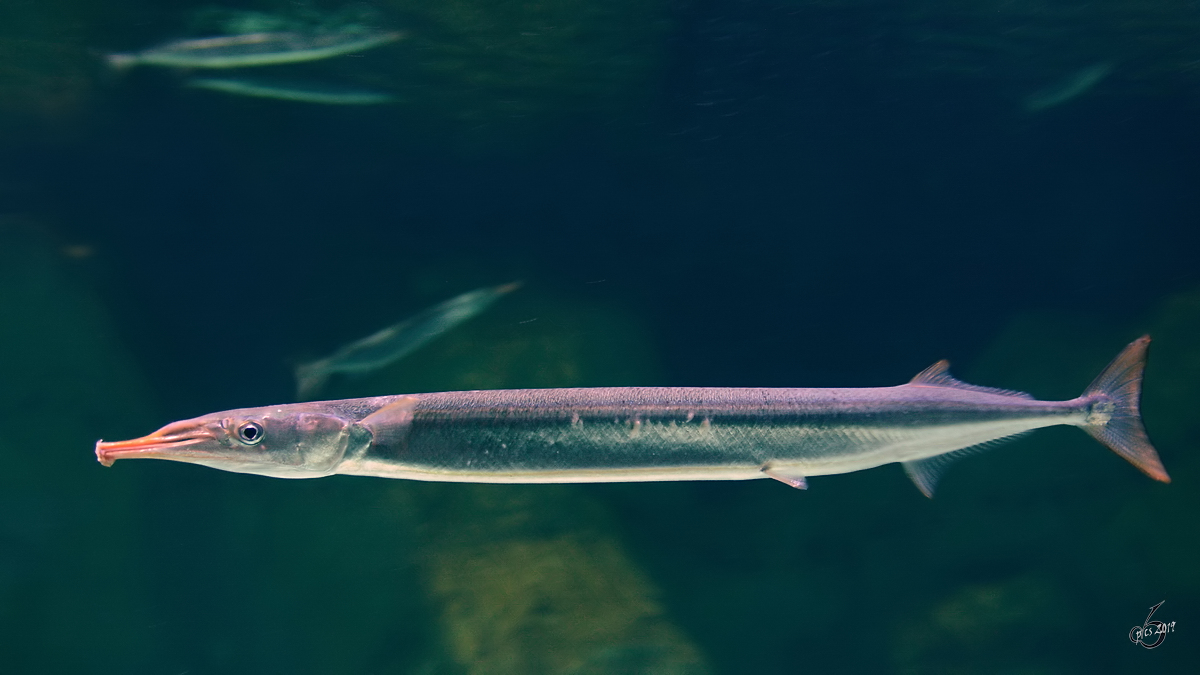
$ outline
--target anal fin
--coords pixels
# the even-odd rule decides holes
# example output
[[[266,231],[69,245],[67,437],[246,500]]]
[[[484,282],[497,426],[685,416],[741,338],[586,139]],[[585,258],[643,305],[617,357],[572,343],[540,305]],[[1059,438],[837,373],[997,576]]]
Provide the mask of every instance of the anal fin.
[[[926,497],[932,498],[936,484],[949,465],[956,460],[1007,441],[1017,438],[1030,432],[1022,431],[1011,435],[924,459],[901,462],[906,474]]]
[[[939,456],[932,458],[903,462],[901,463],[907,475],[921,492],[928,498],[932,498],[937,482],[948,465],[950,460],[938,461],[944,456]]]

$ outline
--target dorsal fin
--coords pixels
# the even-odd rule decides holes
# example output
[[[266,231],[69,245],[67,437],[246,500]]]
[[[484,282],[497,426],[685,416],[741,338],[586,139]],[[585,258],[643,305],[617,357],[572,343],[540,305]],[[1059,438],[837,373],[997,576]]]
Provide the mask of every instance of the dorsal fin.
[[[1033,399],[1034,397],[1027,393],[1009,390],[971,385],[958,380],[949,374],[949,360],[940,360],[916,375],[908,384],[915,385],[945,387],[1020,398]]]

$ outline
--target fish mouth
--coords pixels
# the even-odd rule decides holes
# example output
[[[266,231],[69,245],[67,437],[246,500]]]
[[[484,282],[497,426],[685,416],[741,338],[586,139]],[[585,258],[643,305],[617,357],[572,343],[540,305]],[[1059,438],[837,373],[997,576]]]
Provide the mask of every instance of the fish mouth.
[[[147,458],[185,461],[198,458],[209,457],[211,453],[196,450],[180,451],[186,447],[212,440],[216,437],[204,428],[182,433],[165,434],[161,431],[136,439],[112,442],[96,441],[95,453],[99,462],[106,467],[110,467],[117,459],[138,458]]]

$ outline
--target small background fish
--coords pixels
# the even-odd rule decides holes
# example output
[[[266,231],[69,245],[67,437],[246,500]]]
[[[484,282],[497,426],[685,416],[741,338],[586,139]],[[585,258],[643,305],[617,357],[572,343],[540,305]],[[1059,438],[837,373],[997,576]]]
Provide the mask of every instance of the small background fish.
[[[1025,100],[1025,110],[1032,112],[1036,112],[1061,105],[1085,94],[1109,76],[1113,69],[1112,63],[1097,63],[1076,71],[1057,83],[1042,89],[1028,96]]]
[[[346,345],[327,357],[296,367],[297,397],[301,401],[312,398],[330,377],[336,374],[354,374],[363,375],[381,368],[400,359],[463,322],[482,312],[503,296],[519,288],[521,284],[516,282],[471,291],[424,310],[410,318]]]
[[[356,28],[337,31],[307,32],[263,32],[201,38],[176,41],[134,53],[108,55],[108,63],[116,69],[125,69],[139,65],[208,69],[228,69],[280,65],[316,61],[367,50],[397,41],[404,35],[400,32]]]
[[[185,86],[193,88],[215,91],[238,96],[329,105],[375,105],[395,102],[398,98],[385,92],[312,82],[279,81],[245,78],[194,78],[186,81]]]

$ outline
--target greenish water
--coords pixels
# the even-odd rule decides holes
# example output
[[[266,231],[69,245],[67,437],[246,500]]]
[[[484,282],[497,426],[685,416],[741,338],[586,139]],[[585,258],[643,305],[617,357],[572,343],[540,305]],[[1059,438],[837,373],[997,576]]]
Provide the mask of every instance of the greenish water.
[[[1200,628],[1200,423],[1193,409],[1200,398],[1200,132],[1200,9],[1192,2],[987,3],[749,2],[524,2],[224,3],[65,0],[0,7],[0,550],[0,672],[549,674],[858,672],[1040,674],[1191,672]],[[475,388],[614,385],[865,386],[899,384],[939,358],[951,358],[961,379],[1056,398],[1075,397],[1126,342],[1148,331],[1154,338],[1143,398],[1146,425],[1174,481],[1158,485],[1075,429],[1047,429],[955,464],[927,501],[896,467],[815,479],[804,493],[773,482],[481,487],[354,478],[283,481],[164,462],[95,463],[93,442],[141,436],[169,421],[224,409],[293,401],[292,367],[463,291],[520,279],[523,290],[406,359],[366,378],[337,380],[326,394],[337,397]],[[388,105],[326,105],[216,94],[185,86],[192,73],[147,67],[113,73],[103,56],[206,35],[238,21],[257,30],[358,22],[406,32],[404,40],[357,55],[255,70],[248,75],[388,94]],[[1154,650],[1130,642],[1129,631],[1162,599],[1154,618],[1177,626]]]

